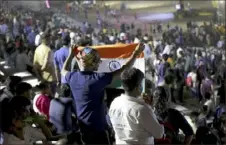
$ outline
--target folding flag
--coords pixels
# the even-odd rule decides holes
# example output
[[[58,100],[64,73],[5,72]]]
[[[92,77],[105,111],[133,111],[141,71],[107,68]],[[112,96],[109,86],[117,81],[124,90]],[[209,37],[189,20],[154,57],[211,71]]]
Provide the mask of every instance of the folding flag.
[[[96,49],[98,52],[100,56],[102,61],[99,67],[98,71],[101,72],[111,72],[121,68],[130,57],[134,51],[138,44],[116,44],[114,45],[109,45],[95,46],[91,46],[91,48]],[[139,69],[143,72],[145,73],[145,63],[144,54],[142,53],[136,60],[133,67],[135,67]],[[117,88],[121,87],[121,85],[120,81],[116,81],[110,86],[109,87],[113,88]]]

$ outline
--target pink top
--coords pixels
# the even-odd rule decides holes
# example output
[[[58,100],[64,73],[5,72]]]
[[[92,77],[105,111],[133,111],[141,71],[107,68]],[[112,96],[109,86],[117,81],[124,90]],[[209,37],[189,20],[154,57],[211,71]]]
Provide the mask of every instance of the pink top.
[[[46,95],[41,94],[37,99],[36,104],[37,107],[40,112],[41,113],[45,115],[47,115],[48,120],[49,118],[49,111],[50,103],[51,99]]]

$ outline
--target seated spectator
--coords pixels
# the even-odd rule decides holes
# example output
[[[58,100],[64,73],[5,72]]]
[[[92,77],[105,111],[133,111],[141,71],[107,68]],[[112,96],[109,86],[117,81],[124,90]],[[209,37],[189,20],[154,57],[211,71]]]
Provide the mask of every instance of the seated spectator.
[[[32,94],[32,86],[29,84],[25,82],[23,82],[19,83],[16,87],[16,96],[24,97],[29,99],[29,100],[33,98],[31,98]]]
[[[214,111],[214,107],[215,109],[214,104],[214,103],[211,97],[211,95],[208,91],[205,95],[206,102],[205,100],[204,105],[205,106],[207,107],[207,117],[211,117],[209,116],[213,115]]]
[[[59,98],[55,98],[51,100],[49,111],[49,115],[50,117],[49,121],[56,127],[58,135],[59,134],[67,134],[67,142],[71,144],[76,142],[77,143],[81,144],[80,133],[78,130],[77,123],[76,113],[74,111],[73,99],[72,99],[70,87],[67,85],[65,84],[61,86],[61,92]]]
[[[72,119],[73,109],[73,103],[72,101],[70,88],[65,83],[61,88],[61,92],[59,98],[55,98],[51,100],[49,114],[50,118],[49,121],[54,124],[54,125],[57,129],[57,132],[58,134],[69,133],[73,131],[73,125],[75,125]]]
[[[180,140],[178,139],[179,131],[180,129],[184,133],[185,137],[183,144],[188,145],[191,143],[193,136],[193,132],[192,128],[188,122],[185,118],[178,110],[169,108],[170,106],[170,104],[168,102],[169,96],[168,98],[165,89],[162,87],[157,87],[154,93],[154,104],[156,113],[159,118],[159,120],[163,122],[164,123],[170,124],[170,126],[172,126],[175,135],[172,136],[171,141],[172,144],[176,144],[180,143]]]
[[[50,104],[52,97],[51,89],[49,85],[47,84],[49,83],[42,83],[37,86],[37,88],[41,91],[34,97],[33,102],[33,107],[34,111],[40,115],[42,115],[48,118],[46,119],[49,119],[49,110]]]
[[[17,54],[16,59],[16,69],[18,69],[20,71],[25,71],[29,70],[27,71],[32,72],[33,66],[33,65],[26,52],[26,49],[22,47],[21,47],[19,48],[18,49],[19,53]]]
[[[14,76],[10,76],[6,79],[5,84],[6,84],[6,88],[3,88],[1,91],[0,97],[0,101],[1,103],[4,99],[9,98],[7,99],[13,98],[13,97],[15,94],[16,89],[16,85],[20,83],[22,80],[22,78],[20,77]]]
[[[113,100],[113,101],[110,107],[109,114],[111,122],[115,132],[116,144],[154,144],[154,138],[162,138],[163,134],[164,134],[164,130],[163,126],[159,124],[153,111],[150,105],[145,103],[145,101],[139,98],[142,92],[142,81],[144,78],[144,74],[138,69],[132,68],[123,72],[121,76],[122,83],[125,93]]]
[[[29,112],[30,100],[24,97],[14,97],[8,102],[4,105],[3,112],[2,112],[4,117],[2,119],[2,123],[1,128],[4,133],[3,132],[4,138],[4,140],[3,145],[7,145],[14,144],[21,145],[28,144],[32,145],[33,143],[34,142],[40,140],[45,140],[46,138],[43,133],[42,133],[31,127],[27,126],[25,121],[24,120],[29,116]]]
[[[195,140],[193,140],[192,144],[220,144],[218,136],[217,136],[212,132],[210,128],[206,127],[199,127],[196,132]]]

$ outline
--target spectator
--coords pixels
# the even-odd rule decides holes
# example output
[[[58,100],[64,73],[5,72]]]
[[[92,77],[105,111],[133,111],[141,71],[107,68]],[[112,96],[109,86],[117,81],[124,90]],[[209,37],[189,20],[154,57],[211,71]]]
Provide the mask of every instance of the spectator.
[[[72,91],[72,93],[76,107],[76,114],[77,114],[83,141],[88,144],[104,144],[108,143],[108,138],[105,132],[107,128],[107,122],[105,117],[106,111],[103,103],[104,95],[104,89],[107,85],[111,84],[111,82],[119,77],[122,71],[131,67],[135,60],[136,56],[142,52],[144,48],[143,44],[138,45],[138,46],[133,54],[122,68],[114,72],[110,73],[99,73],[95,72],[98,68],[100,61],[101,63],[100,57],[96,50],[87,47],[78,53],[77,57],[81,72],[70,72],[66,70],[70,64],[74,56],[74,47],[71,47],[68,58],[66,60],[61,73],[65,76],[66,80],[70,87]]]
[[[181,143],[180,142],[178,139],[179,128],[184,133],[185,137],[183,144],[188,145],[191,143],[193,136],[193,131],[191,127],[185,118],[178,110],[169,108],[170,107],[168,101],[169,97],[168,99],[165,89],[163,87],[159,87],[155,90],[154,95],[154,105],[156,110],[155,110],[157,115],[161,121],[168,123],[173,127],[175,132],[175,136],[172,137],[172,143],[175,144]]]
[[[24,71],[28,70],[32,71],[33,67],[33,65],[28,56],[26,52],[26,49],[21,47],[17,50],[19,50],[19,52],[17,56],[16,57],[16,68],[20,71]]]
[[[74,131],[73,128],[73,123],[77,123],[75,122],[73,122],[72,117],[73,104],[72,101],[73,101],[71,97],[71,93],[70,89],[68,85],[64,84],[61,88],[61,93],[59,97],[60,98],[55,98],[51,100],[49,113],[50,118],[50,122],[54,124],[54,125],[57,129],[57,132],[58,134],[69,133],[72,131]]]
[[[0,101],[1,102],[5,99],[9,98],[7,99],[13,98],[13,96],[14,96],[16,92],[16,87],[14,87],[22,81],[22,78],[21,77],[13,76],[9,76],[6,80],[5,85],[6,83],[6,88],[4,88],[1,90]]]
[[[34,65],[40,73],[43,80],[49,82],[51,86],[52,93],[55,94],[56,90],[56,77],[54,71],[53,63],[52,58],[52,54],[51,50],[48,46],[50,43],[50,36],[47,34],[43,34],[41,38],[42,42],[36,49],[34,55],[34,59],[33,63]]]
[[[25,123],[24,121],[29,114],[29,110],[28,109],[30,105],[30,101],[27,98],[23,97],[15,97],[8,102],[7,105],[5,103],[5,108],[3,108],[4,113],[4,117],[2,121],[2,125],[1,127],[4,133],[4,140],[3,145],[16,144],[21,145],[28,144],[32,145],[33,143],[33,141],[41,140],[45,140],[46,139],[44,135],[36,131],[35,132],[33,128],[28,128]]]
[[[25,82],[23,82],[19,83],[16,87],[16,96],[19,96],[24,97],[29,99],[29,100],[33,98],[31,98],[32,94],[32,86],[29,84]]]
[[[55,72],[57,80],[57,83],[59,87],[61,83],[64,84],[66,83],[65,78],[63,76],[62,77],[60,73],[63,67],[63,65],[65,61],[68,56],[69,52],[70,38],[67,34],[66,38],[65,36],[63,40],[63,45],[60,49],[55,52],[54,56]]]
[[[37,86],[37,87],[40,91],[40,93],[35,96],[33,100],[33,110],[40,115],[41,115],[47,118],[48,120],[49,118],[49,110],[50,104],[52,97],[52,95],[50,87],[48,84],[49,83],[42,83]]]
[[[164,133],[164,129],[162,125],[160,125],[156,118],[155,114],[150,105],[145,103],[145,101],[137,97],[141,96],[142,90],[142,82],[144,78],[144,74],[138,69],[132,68],[124,71],[121,76],[122,84],[125,91],[125,93],[113,100],[113,101],[110,107],[109,113],[112,124],[115,132],[116,144],[154,144],[154,138],[162,138]]]

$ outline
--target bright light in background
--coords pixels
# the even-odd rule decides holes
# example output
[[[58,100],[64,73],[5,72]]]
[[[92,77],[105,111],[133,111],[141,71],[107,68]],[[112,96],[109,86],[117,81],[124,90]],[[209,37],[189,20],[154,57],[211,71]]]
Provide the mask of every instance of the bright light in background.
[[[142,16],[137,19],[141,20],[152,21],[165,20],[169,20],[174,19],[174,14],[172,13],[161,13],[157,14],[150,14],[146,16]]]
[[[19,73],[14,73],[13,76],[25,77],[29,77],[33,75],[32,74],[28,72],[17,72]]]
[[[220,0],[219,3],[222,4],[224,3],[224,0]]]

